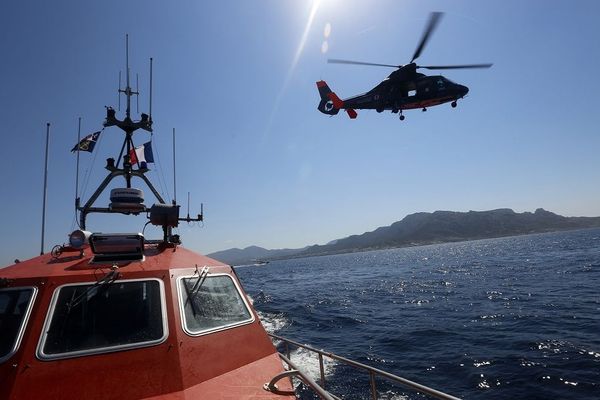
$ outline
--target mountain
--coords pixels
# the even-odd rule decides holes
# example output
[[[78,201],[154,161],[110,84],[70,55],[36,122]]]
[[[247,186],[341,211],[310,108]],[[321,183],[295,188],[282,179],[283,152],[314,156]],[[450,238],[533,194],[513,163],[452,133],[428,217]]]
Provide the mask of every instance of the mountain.
[[[378,228],[373,231],[332,241],[324,245],[314,245],[299,249],[269,250],[254,246],[242,250],[232,249],[210,254],[209,256],[233,264],[246,263],[253,259],[270,259],[313,256],[379,249],[478,239],[585,228],[600,227],[600,217],[564,217],[540,208],[533,213],[529,212],[517,213],[510,209],[499,209],[487,211],[454,212],[450,211],[436,211],[432,213],[421,212],[409,215],[392,225]]]
[[[250,264],[257,260],[264,260],[285,258],[297,254],[305,249],[284,249],[270,250],[256,246],[250,246],[243,249],[236,248],[215,252],[207,255],[210,257],[232,265],[239,265]]]

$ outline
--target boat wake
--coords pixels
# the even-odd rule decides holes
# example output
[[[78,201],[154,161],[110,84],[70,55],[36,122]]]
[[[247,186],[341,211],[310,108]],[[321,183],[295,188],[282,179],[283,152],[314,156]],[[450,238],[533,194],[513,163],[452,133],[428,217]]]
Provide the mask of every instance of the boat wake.
[[[266,331],[271,334],[276,334],[282,329],[290,324],[290,322],[283,313],[270,313],[262,312],[257,310],[258,315],[261,322]]]
[[[320,380],[320,369],[318,356],[314,353],[302,348],[291,349],[290,356],[291,361],[298,365],[308,376],[315,380]],[[256,311],[262,324],[266,331],[271,334],[278,334],[279,331],[290,324],[290,322],[283,313],[271,313]],[[326,378],[332,376],[334,372],[334,368],[337,363],[333,360],[324,357],[324,372]],[[279,346],[280,342],[275,340],[274,345]],[[279,350],[282,351],[281,347]]]

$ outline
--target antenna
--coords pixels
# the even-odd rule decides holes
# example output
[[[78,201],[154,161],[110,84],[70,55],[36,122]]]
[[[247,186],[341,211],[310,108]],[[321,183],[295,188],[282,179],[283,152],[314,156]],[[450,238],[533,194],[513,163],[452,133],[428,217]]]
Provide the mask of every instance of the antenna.
[[[176,187],[176,164],[175,145],[175,128],[173,128],[173,171],[174,179],[173,177],[174,191],[174,202],[176,205],[176,192],[177,194]]]
[[[78,195],[79,170],[80,153],[79,148],[80,143],[81,139],[80,137],[81,131],[81,117],[79,117],[78,121],[78,125],[77,148],[76,169],[76,197],[75,195],[76,203],[76,210],[75,210],[77,213],[77,204],[79,196]]]
[[[126,34],[126,88],[122,90],[120,84],[121,78],[119,78],[119,93],[124,93],[127,99],[126,108],[126,116],[125,120],[131,121],[131,95],[139,95],[139,91],[132,91],[130,84],[130,79],[129,56],[129,45],[128,34]],[[120,109],[120,96],[119,98],[119,111]],[[138,114],[139,112],[139,101],[138,103]],[[137,73],[136,75],[136,83],[137,81]]]
[[[127,98],[127,101],[126,116],[129,120],[130,118],[130,99],[131,95],[130,80],[129,58],[128,34],[127,33],[126,36],[126,85],[127,85],[125,90]]]
[[[137,72],[136,74],[136,91],[138,94],[136,97],[136,110],[139,115],[139,77]]]
[[[121,89],[121,71],[119,71],[119,77],[118,94],[118,111],[120,111],[120,107],[121,103],[120,99]]]
[[[130,71],[129,66],[129,58],[128,39],[128,34],[126,34],[126,76],[127,79],[126,80],[127,87],[129,87],[130,80],[129,79],[129,75]]]
[[[149,95],[150,93],[149,100],[149,121],[152,122],[152,80],[153,74],[152,76],[153,66],[153,58],[150,58],[150,86]]]
[[[45,223],[46,206],[47,188],[47,183],[48,161],[49,135],[50,127],[50,123],[47,123],[46,139],[45,156],[44,178],[43,193],[43,198],[42,221],[41,244],[41,250],[40,255],[44,255],[44,245]]]

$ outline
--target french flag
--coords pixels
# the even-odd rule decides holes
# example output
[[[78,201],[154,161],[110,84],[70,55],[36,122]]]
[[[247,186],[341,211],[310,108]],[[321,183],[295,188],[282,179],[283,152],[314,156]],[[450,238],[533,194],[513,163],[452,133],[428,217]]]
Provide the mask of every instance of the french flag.
[[[154,163],[153,155],[152,151],[151,142],[150,140],[149,142],[130,150],[130,160],[131,164],[142,163],[142,162],[149,163]]]

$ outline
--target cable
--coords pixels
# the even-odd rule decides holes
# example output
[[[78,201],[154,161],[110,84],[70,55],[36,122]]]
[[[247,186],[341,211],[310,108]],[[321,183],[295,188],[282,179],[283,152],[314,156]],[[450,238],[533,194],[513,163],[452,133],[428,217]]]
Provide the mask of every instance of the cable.
[[[164,177],[164,175],[162,167],[162,163],[160,162],[160,158],[159,153],[157,148],[156,151],[158,164],[158,168],[162,177],[163,181],[164,181],[168,198],[171,198],[170,193],[168,189],[168,185],[166,185],[166,180]],[[160,180],[160,175],[159,177],[159,182]]]
[[[87,186],[89,182],[89,180],[91,176],[91,172],[95,163],[99,151],[98,149],[95,153],[91,164],[87,171],[87,174],[84,179],[84,189],[83,187],[81,198],[84,198],[87,190]],[[103,135],[99,134],[98,142],[97,142],[95,147],[99,147],[103,137]],[[99,132],[101,133],[106,129],[104,128]]]
[[[151,222],[152,221],[149,221],[145,223],[143,228],[142,231],[142,235],[144,235],[145,229]]]

